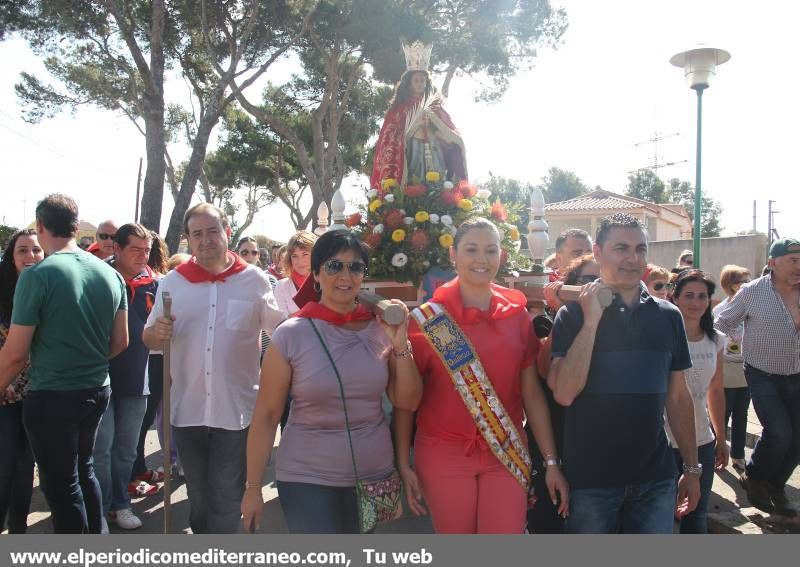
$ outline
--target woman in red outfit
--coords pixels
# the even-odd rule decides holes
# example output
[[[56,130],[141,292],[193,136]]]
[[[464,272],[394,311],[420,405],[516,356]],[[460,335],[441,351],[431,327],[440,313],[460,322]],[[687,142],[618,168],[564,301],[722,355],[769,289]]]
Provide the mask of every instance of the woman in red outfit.
[[[531,464],[522,422],[525,417],[548,464],[545,475],[549,492],[561,515],[568,511],[568,487],[558,465],[548,409],[535,368],[537,340],[533,342],[524,294],[492,283],[500,266],[500,239],[496,226],[484,219],[474,219],[460,225],[450,252],[458,277],[437,289],[432,300],[414,311],[409,330],[415,361],[424,382],[424,396],[416,415],[415,466],[411,468],[409,456],[414,414],[396,410],[395,417],[398,468],[405,484],[409,506],[415,514],[426,513],[421,503],[423,495],[431,513],[436,533],[522,533],[524,529]]]

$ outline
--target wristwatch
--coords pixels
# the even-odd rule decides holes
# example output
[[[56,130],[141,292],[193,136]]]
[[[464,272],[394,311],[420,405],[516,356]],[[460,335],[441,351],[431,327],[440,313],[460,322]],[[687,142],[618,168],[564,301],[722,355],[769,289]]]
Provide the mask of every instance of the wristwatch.
[[[695,475],[700,476],[702,473],[703,468],[701,463],[699,463],[695,466],[689,465],[684,462],[682,466],[683,473]]]

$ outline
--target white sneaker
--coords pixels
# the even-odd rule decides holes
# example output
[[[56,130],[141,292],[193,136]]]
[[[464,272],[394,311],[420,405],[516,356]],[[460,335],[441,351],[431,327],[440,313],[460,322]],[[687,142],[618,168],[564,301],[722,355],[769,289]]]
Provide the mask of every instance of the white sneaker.
[[[128,508],[129,509],[123,509],[108,513],[108,519],[122,529],[127,530],[132,530],[140,528],[142,524],[141,520],[135,515],[133,514],[132,510]]]
[[[101,519],[101,535],[107,535],[110,533],[107,521],[105,517],[104,517],[102,518]]]

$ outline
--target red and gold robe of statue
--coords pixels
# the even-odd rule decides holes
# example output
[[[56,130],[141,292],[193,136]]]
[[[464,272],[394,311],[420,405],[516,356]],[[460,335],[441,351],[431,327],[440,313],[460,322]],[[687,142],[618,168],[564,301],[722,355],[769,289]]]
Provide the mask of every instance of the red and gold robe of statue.
[[[467,178],[467,172],[464,145],[460,134],[438,98],[426,105],[417,97],[390,109],[386,114],[376,147],[371,178],[371,187],[380,189],[382,180],[391,178],[397,180],[401,187],[405,187],[409,182],[408,163],[408,146],[412,138],[423,138],[425,142],[440,144],[447,171],[439,171],[441,178],[456,181]]]

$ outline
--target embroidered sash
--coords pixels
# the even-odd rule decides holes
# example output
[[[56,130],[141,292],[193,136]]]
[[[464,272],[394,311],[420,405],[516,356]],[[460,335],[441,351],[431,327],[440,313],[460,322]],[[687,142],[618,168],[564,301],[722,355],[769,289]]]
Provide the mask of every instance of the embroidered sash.
[[[527,491],[532,461],[513,421],[497,395],[473,345],[447,311],[439,304],[429,301],[411,312],[426,339],[449,373],[455,386],[480,432],[495,456]]]

